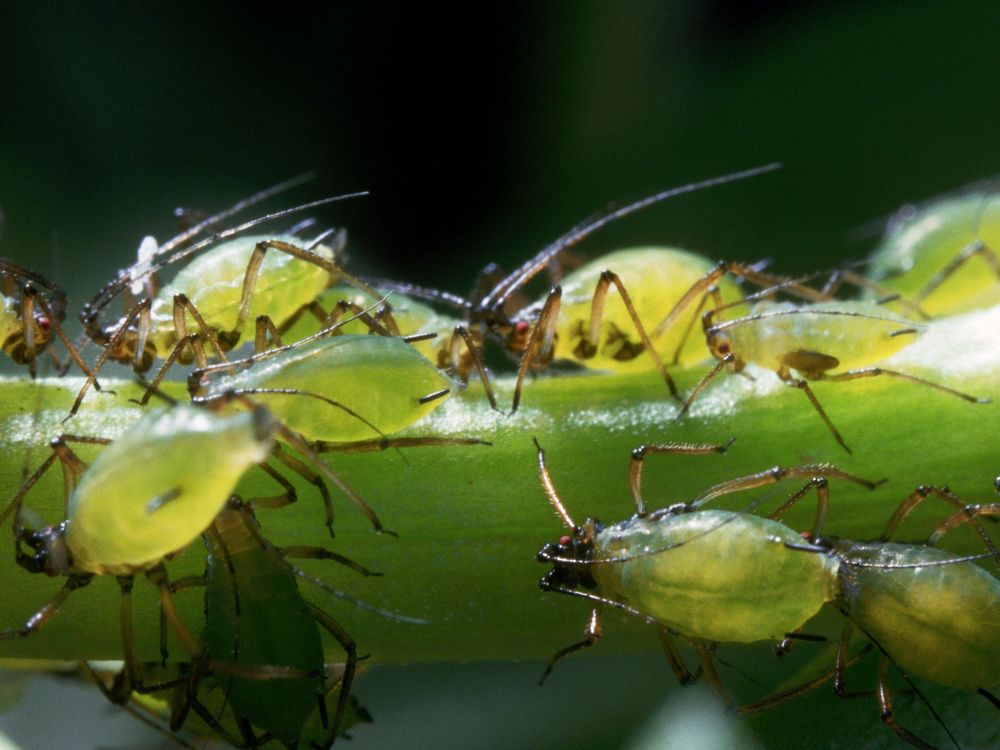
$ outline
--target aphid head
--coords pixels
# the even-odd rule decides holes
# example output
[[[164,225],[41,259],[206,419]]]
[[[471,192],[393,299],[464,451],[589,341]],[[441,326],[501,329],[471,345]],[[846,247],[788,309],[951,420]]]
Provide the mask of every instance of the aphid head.
[[[562,536],[558,542],[546,544],[538,553],[536,559],[543,563],[550,563],[555,567],[539,580],[539,585],[542,590],[574,589],[578,586],[589,589],[596,588],[596,583],[592,574],[592,562],[594,551],[594,538],[603,528],[601,522],[589,518],[582,526],[574,529],[572,533]]]
[[[733,350],[732,342],[728,334],[713,328],[706,329],[706,341],[713,356],[721,362],[727,363],[731,371],[735,372],[739,372],[743,370],[745,366],[744,360],[738,355]]]
[[[19,529],[16,538],[16,563],[30,573],[44,573],[51,577],[65,575],[72,566],[72,560],[66,545],[65,538],[68,523],[65,521],[55,527],[48,527],[40,531],[25,529]],[[22,542],[33,550],[31,554],[24,552],[21,547]]]

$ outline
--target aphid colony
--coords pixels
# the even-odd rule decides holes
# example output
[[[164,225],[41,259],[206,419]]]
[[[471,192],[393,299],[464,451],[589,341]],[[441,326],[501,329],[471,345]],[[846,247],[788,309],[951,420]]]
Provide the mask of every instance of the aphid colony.
[[[3,350],[35,375],[45,354],[64,372],[72,361],[86,378],[67,414],[94,398],[89,390],[109,359],[153,375],[141,399],[145,412],[116,439],[67,433],[52,439],[50,454],[0,509],[0,524],[11,520],[18,566],[66,579],[61,589],[18,628],[0,623],[0,640],[27,637],[47,625],[70,594],[100,576],[115,576],[121,592],[122,672],[96,681],[111,700],[123,704],[169,694],[169,727],[178,731],[192,713],[225,742],[252,748],[274,739],[288,747],[332,745],[357,709],[349,695],[359,659],[355,640],[329,613],[301,596],[297,576],[361,607],[366,605],[295,568],[289,556],[331,560],[365,576],[372,571],[335,550],[312,546],[283,550],[270,542],[252,510],[295,503],[291,473],[312,487],[323,511],[314,517],[334,535],[334,487],[380,532],[388,531],[372,505],[317,455],[322,452],[392,448],[394,435],[425,416],[476,372],[493,409],[500,407],[481,349],[493,337],[517,363],[506,383],[516,412],[528,377],[560,359],[597,371],[657,373],[681,420],[722,369],[741,374],[752,363],[804,392],[835,441],[851,451],[808,383],[886,376],[973,403],[983,400],[931,379],[879,364],[918,338],[926,319],[964,308],[971,283],[983,305],[996,302],[1000,280],[966,272],[979,259],[1000,276],[990,237],[1000,199],[978,193],[896,220],[867,277],[848,271],[802,280],[775,274],[762,263],[715,261],[672,247],[622,249],[575,268],[569,250],[610,222],[672,197],[771,171],[771,165],[665,191],[588,219],[539,251],[508,276],[487,267],[469,298],[394,281],[366,279],[343,269],[344,232],[305,221],[271,235],[261,226],[363,193],[315,201],[224,228],[231,216],[303,181],[292,179],[192,224],[162,246],[147,237],[136,264],[122,271],[82,308],[83,330],[100,352],[91,364],[62,330],[67,304],[61,288],[37,274],[3,260]],[[648,513],[640,486],[646,453],[723,453],[727,446],[656,444],[635,450],[628,478],[637,513],[631,520],[605,527],[593,519],[577,526],[558,497],[539,446],[542,485],[570,534],[543,549],[538,559],[554,565],[541,586],[594,602],[585,640],[556,652],[544,675],[565,655],[598,641],[601,604],[623,609],[655,624],[670,664],[684,682],[703,676],[723,697],[728,694],[713,664],[714,643],[792,639],[822,606],[833,603],[848,618],[835,666],[839,685],[851,663],[849,629],[858,628],[884,656],[878,685],[882,716],[900,737],[921,748],[929,745],[894,720],[886,672],[891,664],[944,684],[987,692],[1000,684],[1000,663],[963,644],[982,628],[993,655],[1000,626],[1000,583],[967,557],[887,541],[904,516],[929,493],[956,506],[930,540],[963,523],[974,528],[999,564],[1000,556],[979,519],[1000,516],[1000,505],[966,506],[940,487],[919,491],[904,502],[876,543],[824,537],[830,478],[872,488],[877,483],[823,463],[771,470],[717,484],[692,501]],[[131,592],[138,574],[158,588],[162,618],[186,652],[183,673],[165,677],[141,662],[133,634]],[[714,498],[789,478],[809,482],[770,517],[701,508]],[[65,517],[57,526],[34,528],[28,510],[32,491],[57,462],[65,478]],[[201,536],[207,549],[204,576],[171,581],[166,563]],[[204,586],[205,623],[198,636],[175,609],[175,595],[192,586]],[[783,524],[780,517],[812,488],[817,494],[816,522],[805,536]],[[190,403],[148,407],[176,366],[185,367]],[[946,592],[974,590],[987,614],[945,621]],[[241,499],[236,485],[247,472],[263,472],[277,485],[275,496]],[[478,437],[407,437],[398,446],[482,444]],[[551,290],[532,304],[526,285],[545,270],[555,279]],[[677,634],[694,646],[700,665],[689,672],[673,643]],[[327,664],[323,634],[343,652],[343,665]],[[73,451],[76,444],[104,447],[89,466]],[[702,373],[685,394],[674,376],[700,368]],[[865,299],[839,299],[844,281],[860,288]],[[922,627],[923,647],[915,658],[904,647]],[[124,315],[109,320],[110,306],[121,297]],[[932,625],[911,623],[915,609],[927,613]],[[66,364],[55,352],[53,334],[67,348]],[[440,304],[459,309],[460,318],[434,311]],[[180,266],[171,280],[159,287],[157,276]],[[780,696],[746,708],[749,713],[780,701]],[[226,711],[211,704],[221,692]],[[884,603],[909,597],[904,607]]]

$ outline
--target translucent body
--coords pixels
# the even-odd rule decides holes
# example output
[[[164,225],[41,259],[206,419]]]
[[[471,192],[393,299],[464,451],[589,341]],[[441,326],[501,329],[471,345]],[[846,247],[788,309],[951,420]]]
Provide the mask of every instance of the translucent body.
[[[174,295],[181,293],[187,296],[212,330],[225,332],[234,330],[241,301],[244,278],[256,244],[261,241],[276,240],[301,247],[302,239],[291,235],[248,235],[222,243],[195,258],[182,268],[171,282],[163,287],[152,301],[150,339],[160,357],[166,356],[177,342],[173,320]],[[252,322],[258,315],[265,315],[280,323],[313,299],[330,284],[330,274],[323,268],[274,249],[269,249],[264,257],[253,290],[253,297],[248,320]],[[320,244],[313,251],[327,262],[333,258],[332,250]],[[189,332],[199,330],[193,317],[188,312],[186,319]],[[252,324],[245,330],[240,342],[254,336]]]
[[[973,690],[1000,686],[1000,580],[972,562],[913,568],[863,567],[850,561],[880,566],[906,565],[952,559],[955,555],[936,548],[904,544],[839,541],[833,548],[840,560],[838,607],[904,670],[945,685]]]
[[[843,301],[805,305],[788,303],[761,303],[754,306],[746,317],[715,324],[712,329],[728,340],[730,349],[737,358],[779,372],[791,367],[799,370],[807,377],[813,376],[809,354],[816,353],[835,358],[836,362],[816,360],[814,364],[824,371],[838,366],[850,368],[861,367],[883,360],[911,343],[914,337],[910,334],[893,335],[903,331],[913,331],[914,323],[894,315],[874,303]]]
[[[994,305],[1000,302],[1000,282],[980,258],[971,258],[924,298],[917,299],[924,287],[965,249],[979,240],[995,253],[1000,252],[1000,194],[976,192],[960,197],[941,201],[892,223],[886,236],[872,255],[867,276],[887,289],[919,303],[922,309],[932,316],[948,315]]]
[[[673,515],[655,514],[606,527],[594,539],[593,573],[599,596],[623,603],[684,635],[715,641],[742,642],[780,639],[800,627],[834,596],[836,560],[823,555],[802,555],[786,548],[785,543],[801,543],[801,535],[777,521],[741,513],[710,510]],[[599,563],[606,558],[626,558],[624,562]]]
[[[218,416],[186,404],[148,412],[99,455],[82,477],[68,501],[66,542],[76,569],[99,574],[127,575],[157,565],[165,556],[189,544],[205,530],[225,504],[239,479],[250,467],[265,460],[272,446],[270,418],[260,411]]]
[[[618,275],[628,292],[639,318],[650,332],[670,311],[675,303],[702,277],[717,265],[702,256],[682,250],[664,247],[637,247],[612,252],[594,260],[568,274],[561,282],[563,294],[556,330],[558,341],[555,357],[574,360],[588,367],[623,372],[644,371],[655,367],[653,360],[644,352],[641,340],[619,294],[611,291],[606,299],[600,336],[595,356],[582,358],[578,346],[589,331],[593,295],[603,271],[610,270]],[[673,362],[676,349],[700,311],[692,304],[674,325],[652,341],[664,362]],[[683,365],[698,363],[710,356],[700,336],[688,335],[677,361]],[[719,285],[724,302],[737,301],[741,296],[734,282],[723,278]]]
[[[290,747],[294,747],[308,718],[317,708],[324,686],[324,655],[319,629],[291,571],[273,548],[263,547],[250,531],[239,511],[227,507],[217,518],[214,527],[218,535],[206,534],[207,574],[205,598],[206,624],[201,638],[210,660],[223,664],[236,664],[251,670],[260,669],[261,675],[237,676],[215,674],[235,714],[268,732]],[[268,666],[302,670],[302,676],[269,679]]]
[[[399,338],[370,335],[344,335],[318,339],[257,362],[247,369],[234,375],[221,377],[211,384],[205,398],[211,398],[232,390],[295,389],[334,400],[356,413],[353,414],[302,394],[282,395],[259,393],[253,395],[254,400],[266,405],[289,429],[300,433],[311,441],[321,440],[338,442],[379,438],[372,424],[384,435],[403,429],[434,409],[442,399],[421,403],[421,399],[429,394],[453,387],[454,383],[407,343]]]

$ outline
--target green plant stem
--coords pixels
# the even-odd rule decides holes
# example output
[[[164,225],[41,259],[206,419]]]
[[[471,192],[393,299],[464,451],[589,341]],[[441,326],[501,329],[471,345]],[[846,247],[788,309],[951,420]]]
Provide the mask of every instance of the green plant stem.
[[[648,458],[644,486],[650,508],[688,499],[715,482],[773,467],[825,462],[884,484],[872,492],[832,479],[828,531],[846,537],[875,538],[898,502],[919,484],[946,484],[971,503],[992,501],[992,479],[1000,470],[996,442],[1000,429],[1000,344],[984,348],[982,336],[996,336],[998,311],[983,320],[954,319],[936,327],[935,347],[909,354],[898,367],[995,402],[978,405],[891,377],[813,385],[816,394],[855,452],[850,456],[838,446],[801,393],[777,383],[769,373],[755,371],[755,380],[723,375],[686,418],[675,422],[676,407],[655,375],[542,377],[527,385],[523,407],[513,418],[490,411],[477,386],[447,402],[409,435],[475,436],[492,442],[491,446],[431,447],[329,457],[330,464],[373,505],[398,538],[374,533],[353,506],[335,496],[337,538],[326,537],[316,491],[303,484],[296,507],[258,511],[265,532],[276,544],[324,544],[385,575],[366,579],[332,563],[302,562],[302,566],[367,604],[429,621],[422,625],[394,621],[300,585],[357,638],[360,651],[381,662],[540,659],[578,638],[589,608],[584,603],[540,592],[534,584],[546,569],[533,559],[539,547],[565,533],[539,485],[533,436],[545,447],[556,487],[577,523],[589,515],[611,523],[634,512],[626,483],[630,450],[641,443],[736,441],[725,456]],[[138,407],[126,401],[139,391],[129,383],[104,383],[117,394],[91,394],[76,420],[59,425],[78,382],[16,380],[0,382],[0,414],[5,440],[0,497],[11,498],[26,472],[46,457],[45,439],[23,433],[34,426],[48,439],[60,433],[113,435],[136,417]],[[66,658],[119,658],[117,584],[104,578],[75,593],[45,629],[32,637],[0,643],[0,657]],[[4,627],[16,627],[54,594],[62,582],[19,570],[7,545],[0,564]],[[136,584],[135,624],[143,658],[157,659],[158,612],[152,586]],[[602,652],[656,649],[656,642],[644,623],[611,616]],[[61,520],[63,497],[61,474],[55,469],[28,497],[26,507],[50,524]],[[203,557],[200,541],[168,565],[173,577],[201,571]],[[919,538],[949,509],[929,503],[901,536]],[[239,489],[244,498],[275,493],[269,477],[253,470]],[[178,594],[181,615],[197,630],[202,607],[198,591]],[[807,498],[786,517],[795,528],[808,528],[815,505]],[[765,491],[772,508],[802,484],[789,479],[777,491]],[[677,372],[682,387],[690,388],[705,368]],[[761,492],[718,502],[721,507],[742,508]],[[963,551],[977,551],[972,537],[956,532],[954,545]],[[509,395],[509,383],[500,383],[501,395]],[[169,389],[180,398],[179,383]]]

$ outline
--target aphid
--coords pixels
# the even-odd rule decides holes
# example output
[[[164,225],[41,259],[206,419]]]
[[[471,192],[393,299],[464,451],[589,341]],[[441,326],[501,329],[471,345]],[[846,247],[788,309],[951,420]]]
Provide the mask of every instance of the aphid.
[[[342,481],[263,407],[222,416],[191,405],[178,405],[171,408],[150,410],[112,444],[107,439],[64,435],[52,442],[52,454],[34,471],[0,515],[0,524],[13,513],[17,564],[29,571],[68,577],[62,589],[19,628],[0,630],[0,639],[24,637],[38,631],[55,614],[70,593],[90,583],[98,575],[116,575],[122,592],[122,625],[126,667],[130,680],[136,677],[137,660],[132,642],[130,594],[134,576],[142,572],[160,591],[161,606],[189,654],[198,654],[198,644],[175,613],[164,558],[186,546],[205,530],[225,504],[240,477],[251,467],[261,464],[286,492],[261,504],[282,506],[296,499],[290,483],[263,463],[273,453],[294,471],[302,471],[301,461],[275,451],[275,435],[279,435],[307,457],[323,477],[343,487]],[[58,459],[66,479],[66,518],[58,526],[37,531],[24,527],[21,510],[25,496]],[[107,446],[88,469],[72,450],[70,442]],[[351,493],[378,531],[383,528],[371,508]],[[324,494],[328,523],[333,518],[328,494]],[[25,543],[33,552],[24,552]]]
[[[674,395],[678,393],[664,361],[688,362],[697,357],[698,345],[685,346],[686,331],[697,313],[690,313],[674,327],[662,325],[648,335],[643,321],[660,320],[670,309],[671,303],[707,276],[712,278],[699,295],[692,294],[685,304],[705,295],[713,282],[722,289],[711,294],[716,300],[736,298],[735,286],[724,278],[726,274],[737,275],[768,288],[784,281],[784,291],[811,299],[824,298],[820,292],[762,272],[756,265],[735,263],[716,264],[688,252],[667,248],[635,248],[603,257],[573,272],[537,303],[510,309],[526,285],[560,255],[606,225],[663,200],[694,191],[743,179],[777,169],[780,165],[773,164],[667,190],[586,220],[541,250],[512,273],[467,299],[406,284],[389,284],[396,291],[458,308],[466,317],[467,325],[456,328],[453,336],[440,335],[439,359],[444,353],[463,380],[482,363],[476,351],[487,332],[504,342],[507,352],[520,359],[511,411],[516,411],[527,371],[547,366],[553,359],[567,359],[590,368],[623,371],[658,369]],[[467,343],[468,358],[457,358],[458,336],[473,339]],[[607,299],[610,287],[617,289],[620,299]]]
[[[889,313],[874,303],[838,301],[800,305],[764,302],[755,305],[746,316],[716,322],[714,317],[729,306],[722,306],[706,312],[703,318],[703,329],[709,349],[718,362],[692,389],[681,410],[682,416],[706,386],[725,368],[734,373],[741,373],[749,362],[773,371],[788,385],[802,390],[838,443],[850,454],[850,449],[809,386],[808,381],[822,380],[836,382],[880,376],[887,376],[923,385],[974,403],[989,403],[989,399],[981,399],[907,373],[881,367],[876,364],[907,345],[918,329],[914,323]],[[839,367],[851,368],[841,372],[830,372]]]
[[[39,274],[19,266],[8,260],[0,258],[0,295],[2,302],[0,309],[0,347],[16,364],[27,364],[33,377],[37,373],[39,355],[48,351],[59,366],[53,350],[53,334],[62,341],[71,358],[84,373],[90,374],[90,370],[60,325],[65,318],[67,299],[65,293],[58,285]]]
[[[943,685],[978,692],[1000,710],[1000,699],[989,690],[1000,687],[1000,580],[972,561],[988,555],[1000,566],[1000,553],[977,519],[1000,517],[1000,504],[966,505],[945,487],[921,486],[900,503],[879,540],[870,542],[818,537],[812,544],[792,543],[787,546],[830,560],[837,591],[834,604],[848,619],[837,651],[834,687],[840,697],[848,697],[845,684],[851,633],[856,626],[882,653],[876,694],[882,720],[901,738],[919,749],[933,747],[901,725],[894,716],[888,670],[892,662],[905,674],[922,677]],[[924,544],[905,544],[889,541],[907,515],[928,496],[938,498],[959,509],[941,522]],[[934,546],[944,533],[965,523],[971,526],[987,549],[987,554],[960,557]],[[805,691],[798,688],[744,707],[743,713],[754,713]]]
[[[579,596],[595,603],[584,640],[557,651],[547,666],[543,680],[563,656],[596,643],[601,635],[600,606],[606,605],[622,609],[655,625],[668,661],[681,682],[692,679],[676,651],[670,632],[679,633],[696,648],[703,675],[722,696],[727,695],[714,669],[705,640],[746,643],[762,640],[780,641],[791,636],[836,593],[830,569],[835,563],[822,556],[793,555],[787,545],[802,541],[800,535],[777,520],[812,488],[817,491],[816,529],[821,526],[828,504],[827,476],[872,488],[876,484],[825,464],[775,469],[730,480],[709,488],[697,499],[648,513],[641,489],[642,466],[647,452],[698,455],[725,452],[725,445],[666,444],[641,446],[632,452],[628,481],[637,512],[631,519],[607,526],[592,518],[577,526],[567,512],[554,487],[545,462],[544,451],[537,447],[541,481],[549,500],[570,533],[541,549],[536,559],[555,567],[540,580],[541,589]],[[716,497],[779,482],[786,477],[807,477],[810,481],[767,518],[747,513],[700,509],[704,503]]]
[[[199,684],[210,679],[218,684],[235,717],[244,745],[254,748],[273,737],[291,749],[298,746],[310,717],[318,712],[323,735],[312,744],[313,737],[306,738],[306,745],[329,748],[341,730],[358,659],[353,639],[330,615],[301,597],[295,575],[306,575],[286,561],[286,556],[333,559],[369,576],[370,571],[325,548],[297,546],[280,551],[264,538],[249,506],[233,498],[206,532],[205,623],[201,638],[204,653],[215,673],[211,679],[197,674],[188,682],[184,704],[171,721],[175,728],[181,725],[192,707],[204,718],[213,716],[199,698]],[[335,680],[327,672],[320,628],[334,637],[346,653],[346,662]],[[326,695],[331,684],[340,684],[334,714],[327,716]],[[254,727],[266,734],[257,737]]]
[[[960,196],[943,199],[922,207],[906,207],[889,223],[883,241],[871,256],[868,277],[882,288],[912,303],[928,318],[964,312],[997,304],[1000,298],[1000,193],[978,190]]]
[[[108,359],[131,365],[137,373],[147,372],[155,360],[164,360],[158,380],[175,361],[204,366],[209,355],[225,360],[225,353],[244,341],[247,321],[262,317],[280,324],[336,280],[343,280],[367,291],[369,287],[343,270],[334,258],[334,249],[323,244],[333,233],[333,229],[304,244],[296,235],[246,235],[242,234],[265,221],[269,221],[321,205],[365,195],[353,193],[317,201],[269,214],[217,233],[195,244],[175,249],[192,235],[190,230],[157,249],[152,256],[119,273],[117,278],[104,287],[84,308],[80,317],[90,338],[104,349],[93,368],[96,373]],[[134,305],[124,317],[109,324],[102,321],[107,306],[118,296],[165,267],[199,253],[165,287]],[[208,227],[234,212],[232,208],[201,223]],[[82,388],[70,412],[74,415],[93,377]],[[149,259],[166,256],[154,264]],[[241,207],[257,197],[236,204]]]
[[[336,336],[318,335],[238,361],[194,371],[188,381],[195,403],[207,405],[223,405],[237,397],[252,396],[254,401],[265,404],[290,429],[311,441],[341,442],[380,438],[409,426],[433,409],[448,395],[454,383],[402,338],[352,334]],[[211,374],[221,375],[213,382],[206,378]],[[238,372],[225,374],[232,367]]]

